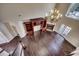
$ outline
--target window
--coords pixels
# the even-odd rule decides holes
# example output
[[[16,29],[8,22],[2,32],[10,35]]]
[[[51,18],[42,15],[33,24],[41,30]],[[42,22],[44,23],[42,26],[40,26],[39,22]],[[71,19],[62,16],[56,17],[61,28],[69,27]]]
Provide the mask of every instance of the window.
[[[58,33],[64,36],[67,36],[70,31],[71,31],[71,27],[67,26],[63,24],[62,24],[59,29]]]

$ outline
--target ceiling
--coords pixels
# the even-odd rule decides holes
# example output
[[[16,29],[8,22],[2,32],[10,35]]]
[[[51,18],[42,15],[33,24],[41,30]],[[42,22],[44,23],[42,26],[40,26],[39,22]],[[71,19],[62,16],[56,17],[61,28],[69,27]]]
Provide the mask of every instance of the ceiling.
[[[5,4],[0,4],[0,20],[6,21],[9,20],[25,20],[33,18],[44,17],[46,13],[50,11],[50,10],[54,8],[55,4],[53,3],[3,3]]]

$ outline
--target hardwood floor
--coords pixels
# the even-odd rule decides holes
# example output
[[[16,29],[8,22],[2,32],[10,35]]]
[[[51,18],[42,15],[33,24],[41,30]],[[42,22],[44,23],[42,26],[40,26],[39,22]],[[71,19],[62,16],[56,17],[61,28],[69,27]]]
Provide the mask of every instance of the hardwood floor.
[[[68,42],[60,35],[55,32],[50,33],[52,32],[46,32],[48,31],[45,32],[40,34],[40,32],[37,32],[35,36],[36,37],[31,39],[27,36],[22,39],[22,40],[25,46],[26,46],[28,47],[24,50],[26,51],[25,54],[26,56],[27,54],[32,56],[32,55],[34,56],[37,55],[35,56],[41,55],[39,56],[45,55],[50,56],[54,55],[54,56],[58,55],[56,56],[62,56],[68,54],[76,48],[70,44],[68,43],[70,42]],[[27,38],[27,43],[26,41]],[[27,52],[28,52],[29,53],[27,53]]]
[[[23,38],[22,39],[18,37],[17,37],[14,39],[9,43],[5,45],[5,44],[1,46],[0,47],[1,47],[7,51],[7,52],[11,52],[15,47],[18,43],[16,42],[19,42],[21,40],[22,40],[22,41],[24,45],[25,47],[26,45],[26,49],[24,49],[24,55],[27,56],[63,56],[68,54],[74,50],[76,48],[73,46],[62,37],[62,36],[55,32],[48,32],[48,31],[41,33],[38,31],[39,32],[35,32],[34,37],[33,35],[31,39],[29,36],[26,36]]]

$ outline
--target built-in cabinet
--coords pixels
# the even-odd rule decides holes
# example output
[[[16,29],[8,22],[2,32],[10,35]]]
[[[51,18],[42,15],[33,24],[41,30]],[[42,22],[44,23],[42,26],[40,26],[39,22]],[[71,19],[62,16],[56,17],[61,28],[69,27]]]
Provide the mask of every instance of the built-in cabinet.
[[[30,19],[30,21],[28,22],[24,22],[24,25],[26,29],[28,35],[33,35],[35,33],[33,32],[37,30],[44,31],[45,31],[46,27],[46,20],[43,18],[36,18],[34,19]],[[39,28],[40,28],[40,29],[39,30]]]

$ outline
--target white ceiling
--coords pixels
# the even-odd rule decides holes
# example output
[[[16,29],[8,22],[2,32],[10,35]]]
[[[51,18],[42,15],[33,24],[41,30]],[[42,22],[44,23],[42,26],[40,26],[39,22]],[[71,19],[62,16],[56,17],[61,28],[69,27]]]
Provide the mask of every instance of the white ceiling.
[[[53,7],[54,9],[55,4],[51,3],[16,3],[18,4],[12,3],[8,3],[10,4],[4,3],[6,4],[0,4],[0,20],[6,20],[4,21],[9,20],[24,20],[32,18],[43,17],[44,17],[47,12],[49,12]],[[17,15],[22,15],[20,17]]]

